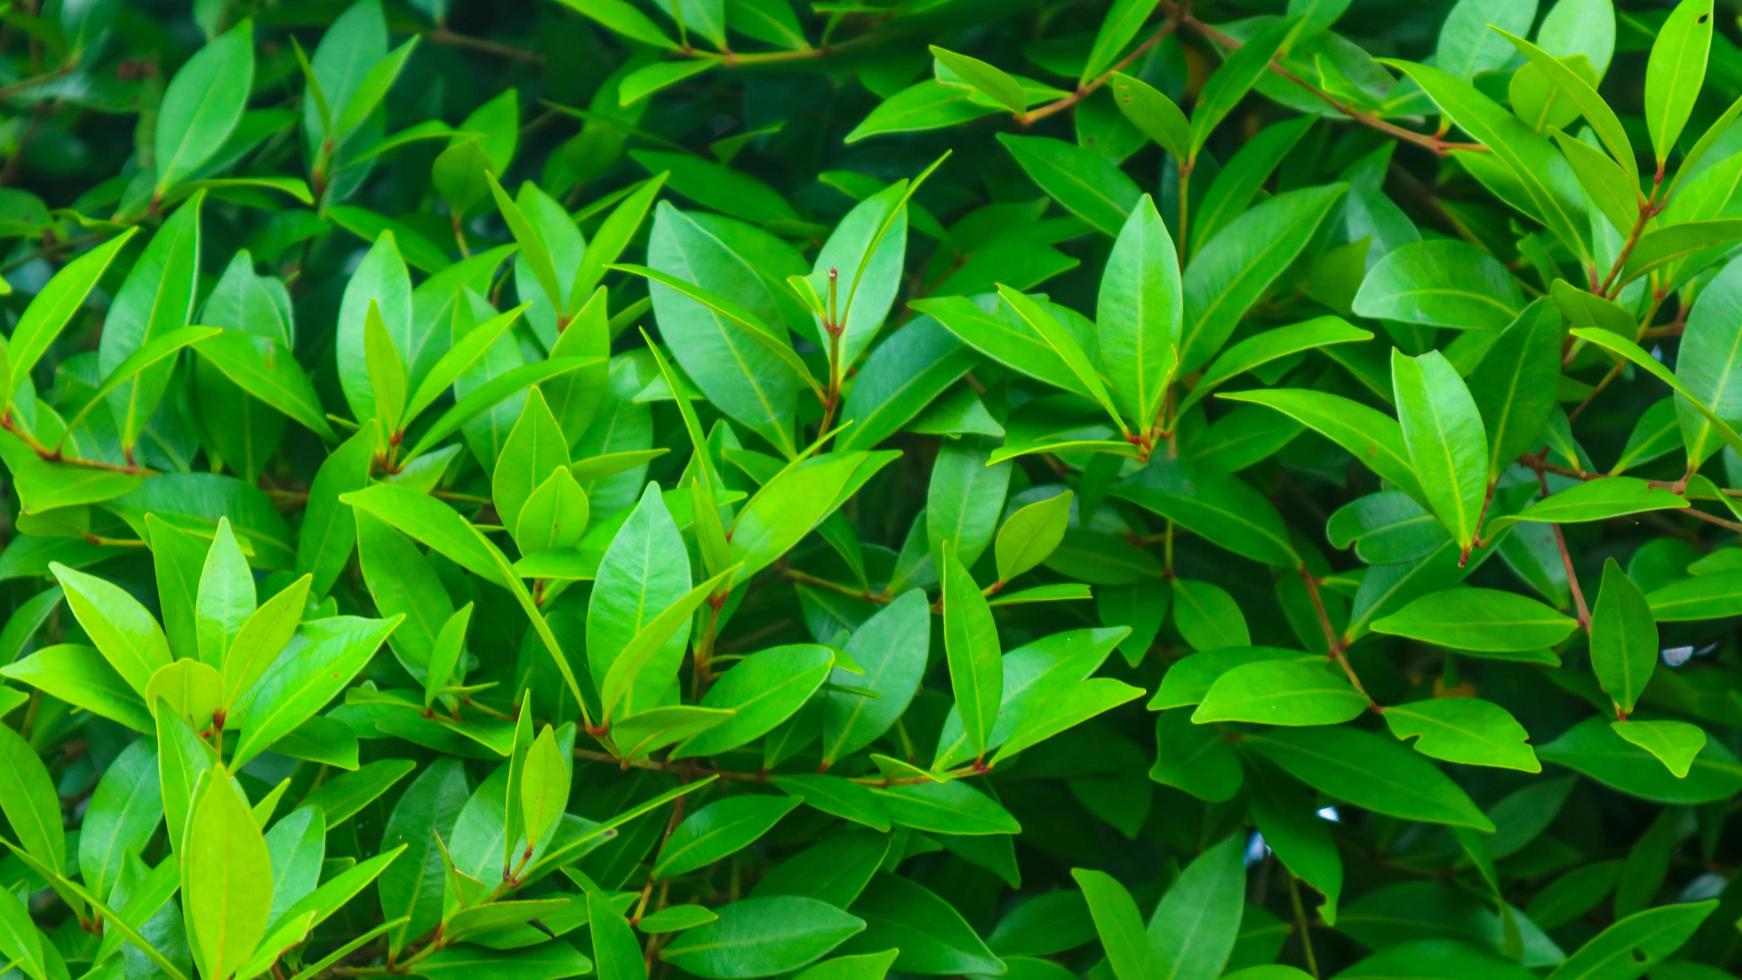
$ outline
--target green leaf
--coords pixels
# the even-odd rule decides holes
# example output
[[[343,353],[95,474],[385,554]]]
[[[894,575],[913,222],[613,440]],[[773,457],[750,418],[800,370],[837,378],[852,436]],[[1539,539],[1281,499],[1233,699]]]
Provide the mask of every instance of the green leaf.
[[[110,893],[124,873],[126,853],[144,850],[164,817],[155,745],[149,739],[138,739],[123,750],[98,780],[83,818],[78,841],[78,863],[82,879],[97,893]]]
[[[1680,419],[1684,403],[1702,418],[1706,427],[1727,445],[1742,451],[1742,438],[1727,419],[1721,416],[1685,383],[1632,341],[1600,328],[1574,328],[1570,333],[1577,339],[1586,341],[1618,355],[1668,385],[1683,400],[1677,402],[1677,412]],[[1716,450],[1717,446],[1711,446],[1708,452]],[[1688,430],[1684,427],[1684,439]]]
[[[190,948],[205,977],[228,977],[250,959],[266,931],[272,896],[273,870],[266,844],[239,785],[226,769],[219,768],[209,771],[199,782],[189,814],[185,844],[179,855],[182,864],[184,887],[183,901]]]
[[[1415,748],[1425,755],[1456,763],[1499,767],[1533,773],[1542,771],[1532,748],[1525,744],[1528,734],[1509,712],[1493,703],[1472,698],[1455,698],[1432,699],[1385,707],[1384,717],[1391,732],[1401,740],[1416,738]]]
[[[1644,115],[1660,173],[1690,116],[1706,75],[1708,54],[1713,34],[1711,0],[1681,0],[1655,35],[1646,67],[1644,89]]]
[[[1393,419],[1363,404],[1338,395],[1301,389],[1271,389],[1220,393],[1217,398],[1262,405],[1294,419],[1340,446],[1380,477],[1416,498],[1425,499],[1418,483],[1400,427]]]
[[[164,92],[158,112],[154,146],[157,174],[154,194],[160,198],[164,192],[198,170],[218,152],[242,118],[254,79],[254,45],[251,20],[245,19],[194,54],[174,75]]]
[[[1613,557],[1605,561],[1599,593],[1591,615],[1591,656],[1592,668],[1604,690],[1612,697],[1623,715],[1632,712],[1656,665],[1659,647],[1658,632],[1652,609],[1644,594],[1622,570]]]
[[[1571,769],[1619,792],[1654,802],[1670,804],[1696,804],[1726,799],[1742,789],[1742,766],[1728,748],[1710,739],[1695,757],[1685,777],[1676,777],[1651,751],[1621,737],[1606,719],[1592,716],[1573,726],[1553,741],[1538,748],[1541,759]]]
[[[1194,106],[1191,122],[1191,138],[1187,163],[1194,163],[1212,133],[1266,72],[1277,53],[1295,34],[1300,24],[1292,19],[1282,19],[1263,27],[1227,56],[1203,87]]]
[[[1440,68],[1411,62],[1383,60],[1415,81],[1454,123],[1490,150],[1495,164],[1511,177],[1519,198],[1507,198],[1507,202],[1545,225],[1560,241],[1582,259],[1588,252],[1582,206],[1572,198],[1577,190],[1569,188],[1567,166],[1548,142],[1469,83]]]
[[[601,980],[644,980],[647,972],[641,947],[628,923],[612,905],[604,893],[590,890],[586,899],[594,962]]]
[[[1535,5],[1512,5],[1486,0],[1459,0],[1447,14],[1441,28],[1435,52],[1435,64],[1463,79],[1471,79],[1478,73],[1505,67],[1514,56],[1495,32],[1504,33],[1503,28],[1519,32],[1527,32],[1535,15]]]
[[[624,650],[660,611],[671,606],[692,589],[691,573],[681,536],[656,486],[649,486],[614,537],[600,562],[586,617],[586,645],[588,665],[595,685],[602,684],[612,666]],[[660,645],[649,680],[636,683],[635,701],[653,702],[663,691],[667,681],[653,679],[673,676],[689,635],[688,620],[676,624],[671,636]]]
[[[0,809],[27,853],[52,868],[64,867],[66,858],[66,845],[59,798],[49,773],[33,747],[9,727],[0,724]]]
[[[1456,784],[1418,755],[1378,736],[1344,726],[1266,731],[1247,735],[1243,742],[1299,780],[1332,797],[1375,812],[1404,819],[1466,827],[1491,833],[1495,826]]]
[[[1143,192],[1113,161],[1103,155],[1067,142],[1047,138],[1000,134],[998,138],[1033,182],[1066,209],[1109,236],[1117,236],[1131,211],[1139,202]]]
[[[1173,242],[1151,198],[1145,195],[1131,212],[1117,238],[1101,278],[1096,311],[1099,361],[1104,365],[1112,395],[1124,415],[1142,429],[1155,422],[1161,397],[1177,363],[1176,341],[1183,329],[1183,295],[1179,272],[1180,264]]]
[[[1612,924],[1573,953],[1550,974],[1551,980],[1573,980],[1577,978],[1595,978],[1631,980],[1642,976],[1682,947],[1717,906],[1716,899],[1701,902],[1667,905],[1635,913]]]
[[[377,428],[371,424],[364,426],[330,453],[319,467],[310,486],[297,541],[295,568],[312,576],[310,591],[317,596],[324,596],[338,579],[348,561],[356,540],[356,524],[339,499],[342,495],[362,489],[367,483],[379,437]]]
[[[128,272],[107,314],[98,344],[99,366],[106,372],[105,385],[115,385],[106,402],[120,423],[122,447],[133,448],[169,385],[171,372],[167,367],[155,368],[136,380],[117,378],[124,364],[140,374],[139,360],[149,343],[189,326],[197,293],[201,243],[201,217],[205,195],[198,194],[168,217]],[[94,397],[82,412],[89,412],[100,400]]]
[[[1535,447],[1554,410],[1555,397],[1561,376],[1561,317],[1547,299],[1537,299],[1505,327],[1470,376],[1470,393],[1488,436],[1488,480],[1493,483],[1512,462]]]
[[[1242,722],[1289,726],[1330,725],[1352,720],[1368,708],[1368,699],[1351,687],[1347,680],[1324,664],[1315,665],[1284,660],[1268,660],[1241,665],[1221,675],[1204,695],[1192,717],[1193,723]]]
[[[469,794],[464,769],[458,759],[446,758],[427,766],[404,792],[389,815],[382,838],[383,848],[403,846],[407,852],[381,873],[378,886],[381,911],[386,918],[404,920],[389,932],[389,949],[401,950],[408,940],[421,935],[440,921],[443,908],[444,876],[443,858],[437,839],[451,837],[453,824]]]
[[[917,692],[928,662],[931,637],[930,613],[924,592],[910,589],[857,627],[842,648],[847,657],[864,668],[863,676],[854,675],[837,666],[829,679],[837,686],[852,685],[863,691],[828,690],[823,700],[823,759],[826,765],[864,748],[896,724]]]
[[[725,673],[702,699],[701,707],[734,712],[731,718],[681,743],[672,752],[673,759],[714,755],[764,736],[798,712],[819,690],[835,664],[835,654],[829,648],[811,644],[795,644],[763,650],[745,657]]]
[[[1146,932],[1136,903],[1124,886],[1111,876],[1098,871],[1076,868],[1070,873],[1082,892],[1114,976],[1123,980],[1136,980],[1167,975],[1168,969]]]
[[[503,444],[492,475],[492,497],[503,524],[511,528],[517,527],[522,510],[537,488],[557,469],[566,469],[569,463],[567,440],[536,385],[529,389],[518,420]]]
[[[952,547],[945,547],[942,562],[945,647],[951,685],[969,743],[976,757],[984,754],[1001,703],[1003,678],[1002,653],[996,626],[985,598]]]
[[[734,980],[796,970],[815,961],[866,927],[865,921],[818,900],[794,896],[743,899],[717,908],[718,920],[683,933],[662,948],[661,958],[682,970],[712,980]]]
[[[375,408],[383,431],[392,439],[401,436],[407,385],[405,364],[387,332],[377,306],[372,302],[366,315],[364,341],[365,356]]]
[[[1229,551],[1260,562],[1281,567],[1295,566],[1299,562],[1279,514],[1261,495],[1237,479],[1200,465],[1158,458],[1131,477],[1109,488],[1110,493],[1162,516]]]
[[[1538,601],[1516,593],[1479,587],[1461,587],[1421,596],[1395,612],[1373,622],[1374,631],[1478,654],[1508,654],[1542,650],[1564,641],[1577,626],[1577,622]]]
[[[970,93],[958,86],[947,85],[928,77],[888,97],[875,108],[845,137],[844,142],[851,144],[873,136],[941,128],[976,119],[999,111],[994,104],[983,104],[970,98]]]
[[[1028,96],[1016,79],[995,66],[975,58],[947,50],[936,45],[930,45],[929,49],[934,58],[974,89],[984,93],[1013,112],[1020,113],[1028,106]]]
[[[520,796],[528,855],[564,815],[569,800],[572,778],[573,759],[567,751],[559,748],[553,729],[548,724],[533,742],[527,754],[520,784]]]
[[[1187,866],[1160,901],[1147,926],[1148,935],[1166,965],[1169,977],[1205,977],[1221,975],[1234,949],[1244,915],[1242,899],[1246,884],[1240,835],[1233,835],[1206,849]]]
[[[743,565],[741,577],[746,579],[784,556],[851,496],[863,483],[898,456],[895,452],[836,452],[813,457],[782,470],[753,495],[728,528],[729,558]]]
[[[653,62],[642,66],[624,77],[619,84],[619,104],[625,108],[663,89],[684,81],[717,66],[717,62],[697,59],[677,62]]]
[[[1624,168],[1624,173],[1630,177],[1636,172],[1636,160],[1633,149],[1619,118],[1588,81],[1557,57],[1508,30],[1493,28],[1521,52],[1561,93],[1565,94],[1591,126],[1613,159]],[[1656,133],[1653,129],[1654,145],[1657,145]],[[1674,144],[1673,135],[1666,143]]]
[[[1183,276],[1184,329],[1179,338],[1179,371],[1183,374],[1201,369],[1222,349],[1245,314],[1283,274],[1310,243],[1336,203],[1344,197],[1348,185],[1333,184],[1278,193],[1232,221],[1194,256]]]
[[[788,813],[801,803],[797,798],[763,795],[734,797],[720,800],[696,811],[679,824],[661,847],[653,869],[653,875],[663,878],[685,874],[715,863],[747,847],[770,831]]]
[[[837,437],[836,448],[841,451],[873,448],[895,434],[936,401],[977,363],[973,354],[930,316],[915,318],[880,343],[862,363],[840,411],[841,420],[852,425]]]
[[[325,439],[337,439],[327,420],[314,386],[290,352],[271,340],[237,331],[221,331],[194,344],[197,354],[246,392]]]
[[[483,580],[500,585],[506,582],[499,551],[474,526],[445,504],[428,495],[406,486],[395,484],[374,484],[364,489],[340,496],[340,501],[375,517],[419,541]]]
[[[1180,403],[1182,413],[1227,380],[1293,354],[1338,344],[1370,340],[1375,335],[1334,316],[1321,316],[1295,324],[1263,330],[1226,348],[1206,368]]]
[[[912,304],[914,309],[930,316],[966,345],[1015,370],[1064,390],[1091,397],[1089,391],[1030,324],[1001,309],[990,314],[963,296],[921,300]]]
[[[878,874],[851,908],[865,920],[865,931],[842,948],[848,951],[880,950],[896,946],[899,951],[893,967],[898,971],[929,975],[1002,975],[1006,965],[995,955],[951,903],[924,886],[897,874]]]
[[[1675,405],[1691,467],[1696,468],[1720,448],[1719,441],[1730,442],[1735,426],[1742,423],[1742,396],[1736,393],[1738,373],[1742,373],[1742,351],[1737,350],[1734,333],[1724,326],[1742,311],[1742,263],[1731,262],[1700,293],[1690,310],[1677,358],[1675,376],[1685,386],[1676,390],[1685,397]]]
[[[1523,296],[1514,278],[1499,261],[1473,245],[1452,238],[1409,243],[1385,255],[1365,277],[1354,299],[1354,312],[1363,316],[1465,330],[1500,330],[1513,321],[1524,307]]]
[[[722,314],[656,281],[648,286],[660,332],[675,359],[711,403],[765,439],[789,458],[797,452],[791,431],[799,384],[764,343],[743,336],[743,325],[730,325]],[[648,266],[696,285],[756,315],[757,321],[770,327],[773,342],[787,342],[770,291],[748,261],[696,219],[663,202],[657,207],[648,250]]]
[[[20,316],[7,342],[13,384],[0,393],[0,409],[10,408],[17,382],[30,376],[37,363],[67,326],[120,250],[131,238],[138,228],[129,229],[81,255],[61,268],[36,294]]]
[[[1101,23],[1079,77],[1079,84],[1086,83],[1104,73],[1117,59],[1126,46],[1138,33],[1158,4],[1155,0],[1114,0]]]
[[[1149,138],[1161,146],[1178,160],[1185,160],[1190,153],[1191,129],[1186,116],[1172,100],[1140,78],[1117,72],[1109,82],[1117,104],[1128,120]]]
[[[943,783],[923,782],[896,785],[875,791],[895,824],[923,831],[967,836],[1013,834],[1020,832],[1020,825],[1008,811],[984,794],[961,781]]]
[[[1451,364],[1437,351],[1411,358],[1394,349],[1391,361],[1393,385],[1400,421],[1411,464],[1430,506],[1461,549],[1468,553],[1480,531],[1481,514],[1488,486],[1489,450],[1482,418],[1468,389]]]
[[[594,20],[608,29],[627,38],[655,46],[674,50],[678,47],[659,26],[627,0],[559,0],[565,5]]]
[[[1707,742],[1706,732],[1692,723],[1668,720],[1655,720],[1643,721],[1627,719],[1610,723],[1613,730],[1628,742],[1651,753],[1678,779],[1686,778],[1695,759]]]
[[[143,695],[155,671],[171,662],[171,654],[164,634],[148,610],[124,590],[105,580],[52,562],[50,568],[65,593],[68,607],[104,658],[135,692]]]
[[[599,698],[605,716],[608,720],[620,704],[627,715],[635,713],[637,691],[647,689],[662,692],[674,683],[677,664],[661,654],[672,636],[681,628],[686,627],[691,616],[724,584],[739,570],[734,566],[690,590],[649,620],[632,638],[611,662],[599,686]]]
[[[241,624],[222,659],[223,687],[222,705],[231,705],[254,685],[293,636],[300,622],[312,579],[306,575],[299,578],[261,605]]]
[[[230,764],[240,766],[309,719],[339,694],[361,670],[401,620],[399,616],[385,621],[342,616],[305,623],[282,653],[276,658],[236,706],[231,721],[242,732]]]
[[[1073,495],[1067,490],[1026,505],[1012,512],[998,529],[995,553],[1000,582],[1007,582],[1041,564],[1061,543],[1070,518]]]
[[[0,894],[0,955],[6,956],[11,966],[33,980],[49,980],[49,962],[45,957],[42,935],[32,921],[28,908],[8,889]]]

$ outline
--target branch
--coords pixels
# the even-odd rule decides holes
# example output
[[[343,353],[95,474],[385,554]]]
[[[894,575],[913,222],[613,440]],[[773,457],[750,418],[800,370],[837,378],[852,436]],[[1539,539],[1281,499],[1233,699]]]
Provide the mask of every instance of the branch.
[[[157,471],[149,468],[131,464],[121,464],[66,455],[58,449],[43,444],[27,431],[18,426],[11,413],[7,412],[0,420],[0,428],[13,434],[44,461],[85,468],[141,476],[155,475]]]
[[[1040,120],[1073,107],[1104,86],[1113,75],[1123,70],[1178,28],[1180,21],[1177,16],[1171,16],[1167,21],[1127,55],[1106,71],[1078,87],[1076,91],[1038,108],[1015,114],[1015,119],[1020,126],[1027,127]]]
[[[1440,156],[1456,151],[1471,152],[1488,152],[1489,148],[1479,143],[1456,142],[1444,140],[1438,136],[1416,132],[1394,124],[1371,113],[1352,106],[1294,73],[1273,59],[1267,66],[1270,70],[1293,83],[1349,119],[1406,142],[1420,146]],[[1180,14],[1182,23],[1200,35],[1230,50],[1241,47],[1242,43],[1217,29],[1200,21],[1188,14]]]

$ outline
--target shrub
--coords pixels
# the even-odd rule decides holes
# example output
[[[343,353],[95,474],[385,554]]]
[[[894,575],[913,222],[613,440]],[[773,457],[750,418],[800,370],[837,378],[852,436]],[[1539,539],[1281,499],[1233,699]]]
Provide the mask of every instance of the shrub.
[[[8,532],[0,567],[0,977],[804,977],[1503,977],[1708,979],[1738,970],[1736,858],[1742,486],[1742,58],[1708,0],[1614,11],[1609,0],[1277,3],[665,0],[148,5],[64,0],[0,10],[0,408]]]

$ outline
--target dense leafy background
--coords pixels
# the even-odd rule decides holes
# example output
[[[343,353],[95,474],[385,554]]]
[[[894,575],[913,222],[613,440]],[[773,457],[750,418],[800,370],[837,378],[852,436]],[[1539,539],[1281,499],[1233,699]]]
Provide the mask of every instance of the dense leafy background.
[[[1394,977],[1717,978],[1740,968],[1738,851],[1742,477],[1742,59],[1731,6],[1571,0],[1205,2],[960,0],[568,0],[544,3],[19,0],[0,4],[0,480],[0,976],[806,977]]]

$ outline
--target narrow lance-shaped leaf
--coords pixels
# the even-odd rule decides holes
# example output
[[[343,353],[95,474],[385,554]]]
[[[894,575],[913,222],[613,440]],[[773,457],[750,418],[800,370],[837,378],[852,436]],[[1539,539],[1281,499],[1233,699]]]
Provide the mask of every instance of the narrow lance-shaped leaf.
[[[984,753],[1001,704],[1003,687],[1003,658],[995,623],[985,598],[952,549],[946,546],[942,566],[945,648],[951,684],[967,738],[977,758]]]

